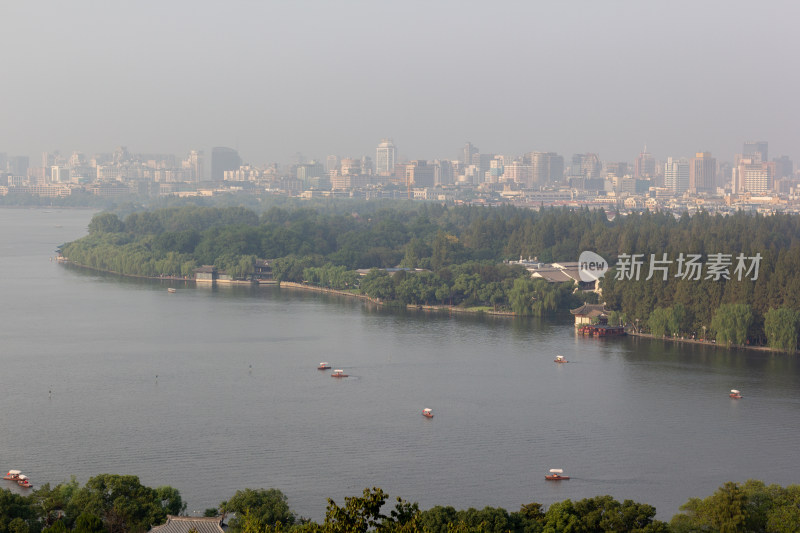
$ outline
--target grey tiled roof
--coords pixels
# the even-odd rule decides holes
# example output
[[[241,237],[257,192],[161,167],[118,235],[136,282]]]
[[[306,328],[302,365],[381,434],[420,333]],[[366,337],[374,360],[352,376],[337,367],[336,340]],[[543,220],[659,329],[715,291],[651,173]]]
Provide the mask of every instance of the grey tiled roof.
[[[222,527],[222,516],[212,517],[199,517],[177,516],[168,515],[166,524],[154,527],[149,531],[152,533],[187,533],[192,529],[200,533],[220,533],[224,531]]]

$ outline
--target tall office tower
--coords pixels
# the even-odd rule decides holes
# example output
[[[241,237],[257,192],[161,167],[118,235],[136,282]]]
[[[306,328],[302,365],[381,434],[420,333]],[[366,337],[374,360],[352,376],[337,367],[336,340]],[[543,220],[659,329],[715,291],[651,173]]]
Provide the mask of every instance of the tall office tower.
[[[495,159],[495,154],[488,154],[480,153],[473,155],[473,163],[478,167],[480,172],[483,173],[487,172],[491,167],[491,161]]]
[[[397,158],[397,150],[392,139],[382,139],[376,150],[376,173],[381,176],[388,176],[394,174],[394,168]]]
[[[454,167],[451,161],[447,160],[438,160],[434,162],[434,168],[436,169],[435,176],[435,185],[450,185],[454,183],[455,176],[454,173]]]
[[[545,185],[562,180],[564,171],[563,157],[553,152],[532,152],[527,155],[530,161],[532,180],[532,184],[536,186]],[[582,154],[581,158],[585,157]],[[582,163],[579,167],[581,169]]]
[[[782,156],[773,160],[775,164],[775,178],[778,179],[786,178],[793,179],[794,175],[794,171],[793,164],[792,160],[787,156]]]
[[[573,154],[572,161],[571,176],[576,177],[584,177],[590,179],[600,177],[602,172],[602,165],[599,156],[593,153],[588,153],[584,154]]]
[[[756,154],[760,155],[760,162],[768,162],[768,141],[746,141],[743,146],[743,155],[747,158]]]
[[[6,153],[0,153],[0,172],[4,172],[7,170],[8,158]]]
[[[336,155],[327,155],[326,162],[325,166],[326,172],[330,173],[332,171],[339,170],[339,157]]]
[[[27,176],[28,171],[29,167],[29,160],[28,156],[13,156],[8,159],[7,166],[8,172],[14,176]]]
[[[739,158],[738,164],[733,173],[733,193],[747,192],[759,194],[770,192],[773,188],[774,175],[775,171],[775,163],[761,162],[761,154],[757,153],[750,158],[744,157]]]
[[[626,162],[605,162],[605,171],[606,175],[612,174],[618,178],[622,178],[628,174],[628,166]]]
[[[695,157],[691,158],[689,172],[689,189],[691,193],[706,193],[715,191],[716,185],[716,159],[711,156],[710,152],[696,153]]]
[[[212,147],[211,166],[211,180],[215,182],[222,182],[224,179],[224,172],[227,171],[237,170],[241,165],[242,161],[237,151],[227,147]]]
[[[643,152],[640,153],[635,162],[634,176],[637,178],[654,178],[656,175],[656,171],[655,158],[648,152],[645,145]]]
[[[689,161],[685,158],[679,158],[668,157],[665,164],[664,175],[664,179],[665,187],[676,194],[681,194],[685,192],[689,189]]]
[[[204,180],[203,151],[191,150],[188,157],[183,166],[188,169],[191,175],[191,179],[196,183]]]
[[[467,142],[462,151],[461,162],[465,167],[473,164],[473,156],[480,153],[479,152],[478,148],[474,146],[469,142]]]

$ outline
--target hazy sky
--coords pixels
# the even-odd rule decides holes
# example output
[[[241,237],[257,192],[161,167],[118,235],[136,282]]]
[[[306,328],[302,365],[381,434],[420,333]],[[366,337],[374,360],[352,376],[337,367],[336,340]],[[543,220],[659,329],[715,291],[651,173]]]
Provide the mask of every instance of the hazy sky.
[[[800,68],[800,4],[793,1],[555,1],[482,2],[424,0],[367,1],[1,0],[0,5],[0,152],[30,156],[36,166],[42,151],[110,152],[120,144],[135,152],[185,153],[218,145],[238,148],[245,162],[289,162],[297,151],[310,157],[371,155],[382,137],[393,137],[401,156],[411,159],[456,158],[467,140],[484,152],[516,155],[532,150],[555,151],[567,157],[579,152],[597,152],[603,160],[633,161],[644,144],[656,157],[687,156],[707,149],[720,159],[731,159],[745,140],[768,140],[770,157],[787,154],[800,164]]]

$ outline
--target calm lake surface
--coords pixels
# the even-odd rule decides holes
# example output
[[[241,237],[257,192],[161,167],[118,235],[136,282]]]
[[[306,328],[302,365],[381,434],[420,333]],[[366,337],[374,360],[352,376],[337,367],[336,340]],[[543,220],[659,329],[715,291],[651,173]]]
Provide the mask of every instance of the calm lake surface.
[[[656,505],[660,519],[668,520],[688,498],[709,496],[721,483],[752,478],[783,485],[800,482],[797,448],[800,435],[800,365],[795,358],[637,339],[603,340],[577,338],[569,318],[542,321],[447,316],[379,310],[358,300],[278,288],[209,287],[123,279],[59,265],[53,259],[57,246],[85,235],[91,210],[0,209],[0,396],[0,469],[20,468],[35,484],[63,482],[74,475],[82,483],[98,473],[136,474],[148,486],[172,485],[180,490],[191,514],[213,507],[243,488],[280,488],[295,512],[320,521],[329,496],[338,502],[373,485],[427,508],[441,504],[458,508],[500,506],[512,511],[531,501],[544,503],[606,494]],[[351,375],[339,381],[314,367],[324,360]],[[557,484],[543,480],[549,468],[563,468],[573,479]],[[743,400],[728,399],[730,388],[742,389]],[[423,406],[435,409],[432,421],[420,415]],[[554,364],[554,355],[563,354],[570,364]],[[5,480],[0,486],[23,491]]]

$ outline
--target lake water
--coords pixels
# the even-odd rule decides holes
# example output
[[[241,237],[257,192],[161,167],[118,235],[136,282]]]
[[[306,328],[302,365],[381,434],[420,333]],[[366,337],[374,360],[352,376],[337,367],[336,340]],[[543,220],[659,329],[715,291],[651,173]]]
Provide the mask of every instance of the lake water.
[[[427,508],[439,504],[458,508],[500,506],[512,511],[529,502],[544,503],[606,494],[656,505],[660,519],[668,520],[688,498],[709,496],[721,483],[752,478],[783,485],[800,482],[797,455],[800,415],[800,366],[795,358],[629,338],[600,340],[576,336],[570,320],[495,319],[381,310],[358,300],[272,287],[209,287],[124,279],[71,268],[52,261],[57,245],[85,235],[91,211],[0,209],[0,396],[0,468],[19,468],[36,484],[62,482],[74,475],[82,483],[98,473],[136,474],[148,486],[172,485],[180,490],[191,513],[201,513],[245,488],[281,488],[295,512],[320,521],[329,496],[338,502],[373,485]],[[325,360],[351,375],[339,381],[315,367]],[[571,481],[554,483],[543,480],[549,468],[563,468]],[[743,400],[728,399],[730,388],[742,389]],[[434,408],[433,420],[420,416],[423,407]],[[563,353],[569,364],[554,364],[554,355]]]

